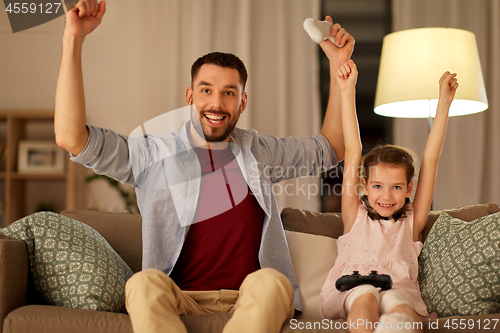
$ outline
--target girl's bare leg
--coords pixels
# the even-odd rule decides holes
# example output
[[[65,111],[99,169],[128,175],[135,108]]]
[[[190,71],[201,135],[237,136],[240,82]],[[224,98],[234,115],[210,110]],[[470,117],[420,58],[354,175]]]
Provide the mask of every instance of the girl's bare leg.
[[[379,305],[378,301],[375,296],[371,293],[367,293],[358,297],[353,303],[350,311],[347,317],[347,321],[350,328],[350,332],[355,333],[371,333],[375,330],[374,326],[379,320]]]

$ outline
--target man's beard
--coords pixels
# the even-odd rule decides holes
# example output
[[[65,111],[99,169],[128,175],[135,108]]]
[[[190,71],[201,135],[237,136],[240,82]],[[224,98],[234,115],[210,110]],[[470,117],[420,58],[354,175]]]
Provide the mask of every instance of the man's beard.
[[[234,121],[229,113],[225,112],[211,110],[207,110],[203,111],[198,115],[195,107],[191,109],[191,118],[193,126],[197,133],[202,138],[207,142],[221,142],[228,138],[232,132],[235,127],[240,115],[241,107],[240,105],[239,111],[236,116]],[[224,120],[226,128],[223,133],[218,134],[214,133],[209,133],[203,129],[202,121],[203,117],[206,121],[205,113],[207,113],[225,116]],[[196,113],[199,117],[194,117]],[[209,125],[207,124],[204,126],[208,127]],[[191,104],[192,107],[195,104]],[[222,129],[223,127],[218,128]]]

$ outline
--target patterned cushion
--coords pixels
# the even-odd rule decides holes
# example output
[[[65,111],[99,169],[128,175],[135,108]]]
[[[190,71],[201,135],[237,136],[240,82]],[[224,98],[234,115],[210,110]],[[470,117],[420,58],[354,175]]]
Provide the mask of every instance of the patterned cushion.
[[[131,270],[100,234],[89,226],[80,222],[55,213],[47,212],[40,212],[23,218],[0,230],[1,233],[9,237],[25,241],[28,249],[31,272],[35,287],[41,296],[47,303],[55,305],[81,309],[120,312],[124,310],[124,289],[125,283],[133,274]]]
[[[440,316],[486,314],[500,312],[500,213],[491,214],[477,219],[471,222],[466,222],[443,213],[438,219],[431,230],[419,258],[419,281],[423,299],[427,306],[429,312],[435,312]]]

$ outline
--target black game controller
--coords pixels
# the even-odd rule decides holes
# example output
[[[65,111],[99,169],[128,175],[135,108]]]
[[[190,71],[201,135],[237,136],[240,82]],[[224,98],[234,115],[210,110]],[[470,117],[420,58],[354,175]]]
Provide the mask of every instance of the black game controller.
[[[352,275],[345,275],[339,278],[336,282],[336,288],[342,292],[353,288],[359,285],[368,284],[372,285],[375,287],[379,287],[383,290],[387,290],[392,288],[392,280],[390,276],[385,274],[378,275],[377,271],[373,270],[369,275],[360,275],[358,271],[353,271]]]

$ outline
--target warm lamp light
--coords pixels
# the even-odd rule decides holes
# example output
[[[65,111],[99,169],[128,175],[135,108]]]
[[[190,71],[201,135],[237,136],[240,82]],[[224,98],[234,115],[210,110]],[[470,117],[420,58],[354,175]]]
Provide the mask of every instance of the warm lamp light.
[[[450,108],[449,116],[465,115],[484,111],[488,106],[486,93],[475,36],[473,33],[464,30],[447,28],[420,28],[400,31],[384,36],[375,101],[375,113],[384,116],[408,118],[423,118],[434,117],[439,95],[439,79],[446,70],[456,74],[459,82],[459,87]]]

